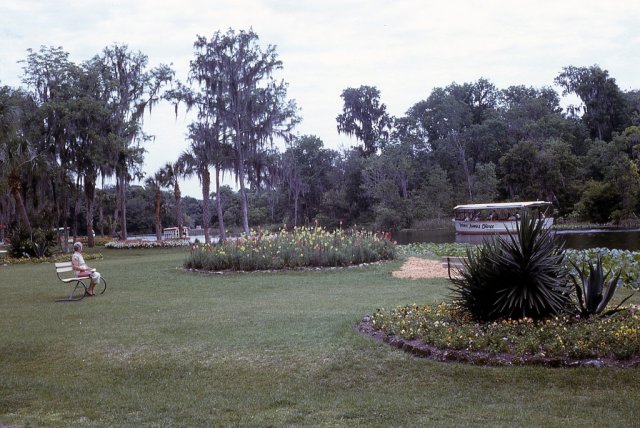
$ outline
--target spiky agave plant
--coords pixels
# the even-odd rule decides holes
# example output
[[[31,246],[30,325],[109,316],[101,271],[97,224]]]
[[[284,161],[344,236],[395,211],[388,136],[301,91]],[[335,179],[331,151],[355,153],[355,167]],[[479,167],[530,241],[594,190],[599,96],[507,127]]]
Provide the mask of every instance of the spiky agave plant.
[[[563,265],[564,255],[562,246],[556,244],[550,230],[543,227],[543,222],[524,212],[515,231],[504,238],[496,238],[483,244],[479,249],[467,251],[468,260],[459,277],[452,280],[453,298],[465,307],[477,320],[486,321],[506,318],[517,319],[528,317],[535,319],[541,319],[564,312],[571,307],[570,290],[567,286],[567,273]]]
[[[588,262],[588,274],[586,269],[582,269],[575,263],[571,262],[577,274],[572,274],[571,277],[575,290],[578,303],[578,309],[581,316],[585,318],[595,315],[608,316],[620,310],[621,305],[633,295],[628,296],[619,303],[615,308],[605,311],[608,304],[616,291],[618,281],[621,275],[621,270],[616,273],[610,281],[606,281],[612,272],[610,269],[605,275],[601,257],[597,256],[595,267],[592,262]]]

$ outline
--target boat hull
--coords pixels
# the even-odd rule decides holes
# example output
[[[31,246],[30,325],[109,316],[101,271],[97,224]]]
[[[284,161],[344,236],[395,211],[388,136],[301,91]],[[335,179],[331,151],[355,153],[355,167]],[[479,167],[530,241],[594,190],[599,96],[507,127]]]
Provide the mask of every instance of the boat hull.
[[[507,234],[511,232],[515,232],[519,221],[516,220],[512,221],[471,221],[453,220],[456,233],[464,235],[498,235]],[[545,218],[544,221],[543,227],[547,229],[552,227],[553,222],[553,218]]]

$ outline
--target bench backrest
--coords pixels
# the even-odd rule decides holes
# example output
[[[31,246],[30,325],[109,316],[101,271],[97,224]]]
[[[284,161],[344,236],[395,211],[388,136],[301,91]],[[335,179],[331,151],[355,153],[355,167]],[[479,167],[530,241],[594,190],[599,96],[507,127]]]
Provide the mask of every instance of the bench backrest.
[[[56,264],[55,262],[56,271],[58,274],[61,273],[73,271],[72,262],[57,262]]]

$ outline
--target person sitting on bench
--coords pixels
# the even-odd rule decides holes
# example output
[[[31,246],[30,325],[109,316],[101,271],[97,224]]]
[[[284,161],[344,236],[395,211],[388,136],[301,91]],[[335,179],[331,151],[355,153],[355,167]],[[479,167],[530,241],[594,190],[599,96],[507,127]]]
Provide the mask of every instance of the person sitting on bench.
[[[83,248],[82,243],[76,242],[73,246],[74,250],[74,254],[72,256],[72,266],[74,271],[76,272],[76,276],[80,277],[84,276],[92,278],[90,284],[85,293],[90,296],[95,296],[94,290],[95,286],[100,280],[101,274],[94,269],[88,266],[87,266],[81,253]]]

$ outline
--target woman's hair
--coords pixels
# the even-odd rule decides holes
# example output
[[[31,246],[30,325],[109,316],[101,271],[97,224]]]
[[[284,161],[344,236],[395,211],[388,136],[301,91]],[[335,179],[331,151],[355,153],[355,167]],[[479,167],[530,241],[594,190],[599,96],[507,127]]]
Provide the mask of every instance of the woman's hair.
[[[82,250],[82,243],[78,242],[75,242],[73,246],[74,250],[78,251]]]

